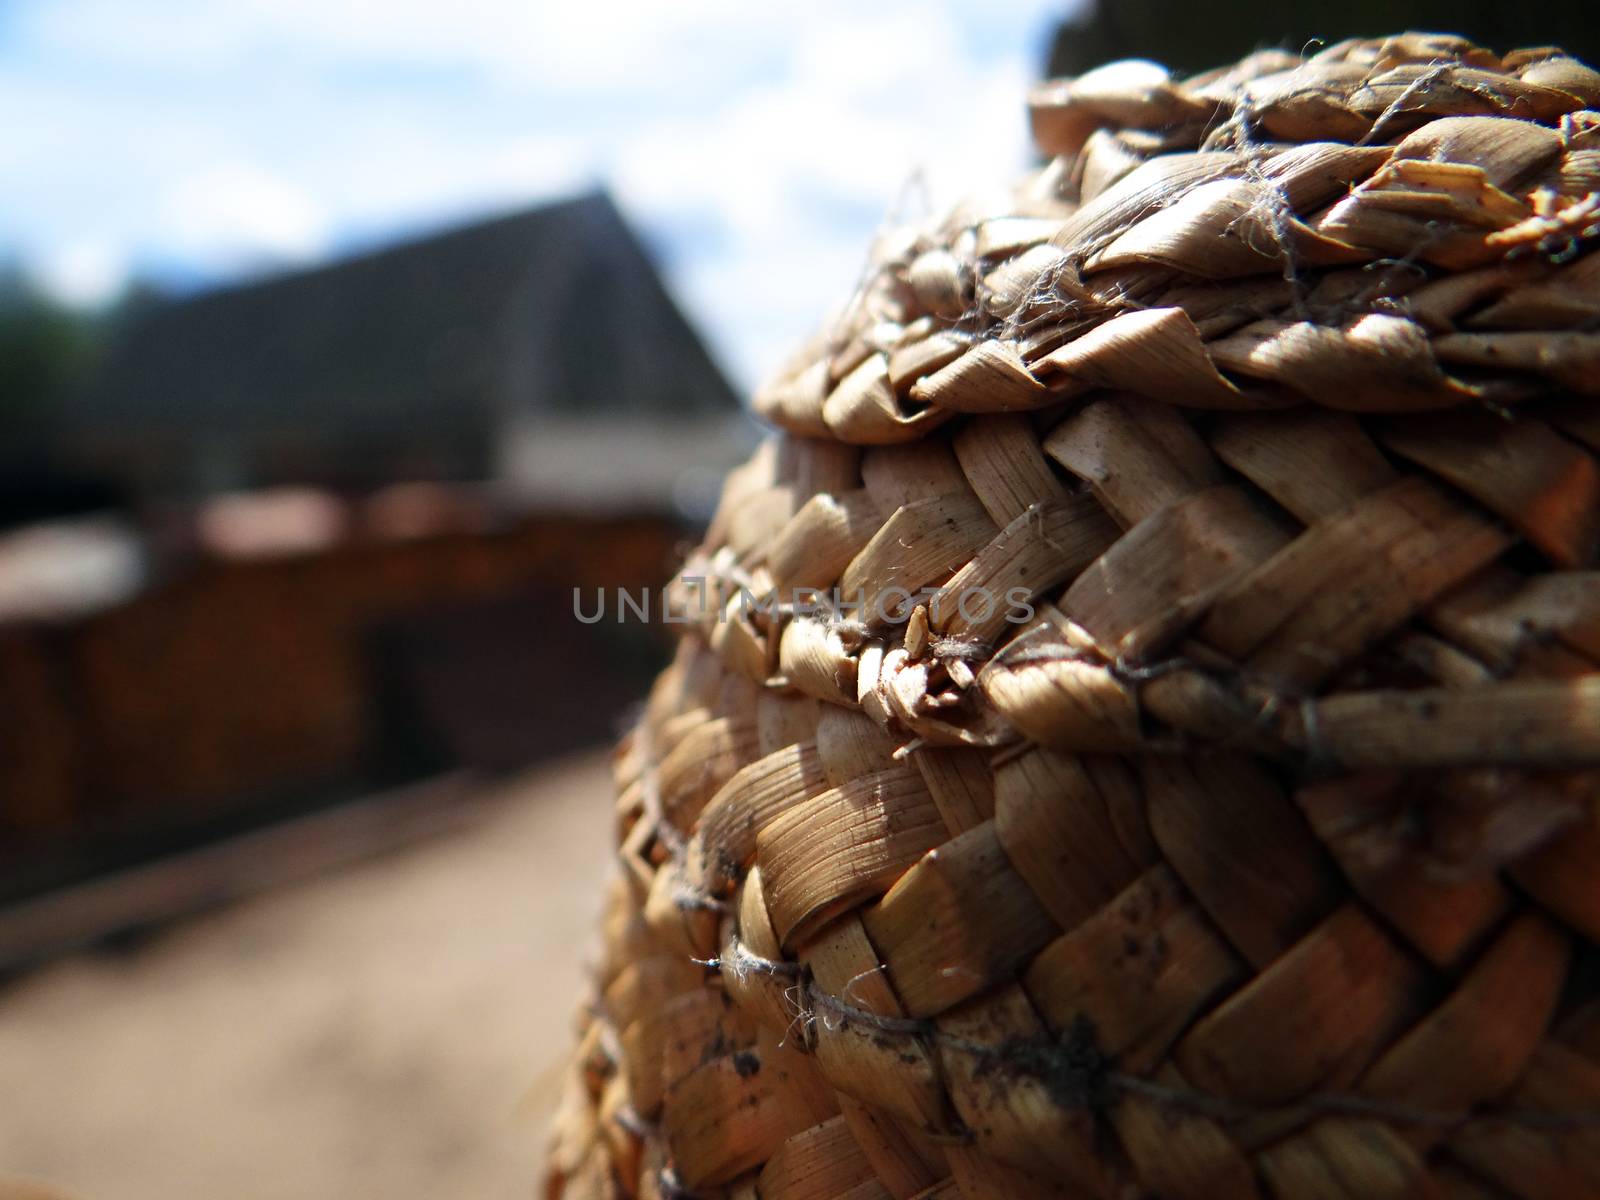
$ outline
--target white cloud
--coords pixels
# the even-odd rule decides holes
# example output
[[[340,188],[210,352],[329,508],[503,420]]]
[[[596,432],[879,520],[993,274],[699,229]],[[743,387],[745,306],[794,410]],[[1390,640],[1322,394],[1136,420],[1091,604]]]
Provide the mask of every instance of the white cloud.
[[[36,268],[40,283],[61,303],[83,307],[96,307],[113,300],[127,279],[128,265],[123,252],[109,240],[89,237],[68,243],[42,260]]]
[[[8,233],[34,264],[64,263],[92,238],[114,250],[100,261],[168,264],[213,275],[262,258],[303,260],[343,243],[526,203],[605,180],[630,214],[668,241],[672,283],[746,385],[765,372],[853,283],[873,228],[919,171],[940,203],[1015,171],[1027,157],[1021,93],[1043,56],[1041,36],[1064,5],[1052,0],[967,8],[921,0],[886,0],[870,9],[840,0],[793,6],[617,0],[603,7],[513,0],[149,0],[26,0],[12,16],[17,33],[0,58],[0,108],[48,114],[49,132],[0,149],[0,185],[15,215]]]
[[[500,83],[574,92],[636,87],[641,81],[664,82],[688,64],[670,54],[721,29],[738,35],[790,25],[794,17],[777,7],[711,0],[682,5],[646,0],[613,0],[603,7],[522,0],[259,0],[166,0],[132,7],[123,0],[39,0],[21,14],[26,28],[48,44],[105,58],[181,69],[197,63],[259,65],[260,55],[362,64],[393,63],[428,67],[465,65],[491,72]]]
[[[625,206],[642,213],[712,211],[730,237],[723,253],[685,262],[677,280],[686,300],[726,351],[730,366],[747,386],[763,377],[841,299],[860,272],[873,230],[915,180],[924,183],[936,208],[960,200],[971,187],[1004,180],[1023,166],[1028,153],[1021,95],[1036,68],[1026,43],[992,61],[974,61],[960,50],[953,20],[931,20],[902,6],[900,18],[811,20],[797,39],[789,74],[740,97],[738,104],[656,128],[648,141],[626,148],[616,165],[615,184]]]
[[[181,253],[216,262],[241,261],[262,257],[295,261],[309,259],[326,248],[330,231],[326,215],[305,191],[268,170],[251,163],[231,162],[206,165],[194,173],[178,178],[161,200],[162,231],[168,244]]]

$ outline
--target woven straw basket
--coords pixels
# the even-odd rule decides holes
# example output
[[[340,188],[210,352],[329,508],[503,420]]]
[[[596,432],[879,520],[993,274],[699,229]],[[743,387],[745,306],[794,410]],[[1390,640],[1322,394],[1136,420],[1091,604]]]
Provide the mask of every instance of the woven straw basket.
[[[1149,63],[1122,63],[1035,92],[1031,119],[1047,164],[1009,191],[880,239],[868,275],[842,315],[756,401],[779,434],[730,478],[706,541],[672,586],[682,644],[617,758],[619,877],[604,917],[604,949],[553,1151],[549,1196],[847,1199],[1600,1197],[1600,260],[1600,74],[1552,49],[1497,56],[1454,37],[1409,35],[1336,45],[1306,60],[1273,51],[1180,83]]]

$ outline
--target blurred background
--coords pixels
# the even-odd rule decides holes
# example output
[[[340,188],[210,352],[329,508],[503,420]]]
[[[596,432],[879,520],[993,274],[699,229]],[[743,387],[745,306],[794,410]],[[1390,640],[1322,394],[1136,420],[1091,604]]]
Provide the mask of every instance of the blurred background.
[[[394,5],[363,0],[7,0],[0,9],[0,195],[0,692],[17,712],[0,729],[0,900],[342,793],[428,778],[454,766],[502,769],[611,734],[624,699],[639,695],[659,656],[640,629],[572,621],[572,587],[657,585],[714,500],[721,473],[755,443],[738,398],[850,290],[876,226],[975,176],[1001,180],[1028,161],[1021,92],[1039,73],[1060,4],[1041,0],[997,16],[924,5],[816,6],[802,20],[739,3],[613,5],[602,23],[579,7],[489,0]]]
[[[955,201],[975,181],[1001,181],[1030,163],[1022,94],[1033,80],[1135,55],[1196,71],[1269,44],[1292,49],[1408,27],[1464,33],[1496,48],[1553,42],[1594,61],[1593,0],[1195,4],[1161,0],[761,5],[742,3],[558,5],[509,0],[0,0],[0,904],[0,1199],[41,1178],[82,1197],[527,1195],[607,855],[606,746],[667,651],[657,629],[573,618],[572,589],[655,588],[709,513],[721,476],[760,436],[740,400],[849,291],[876,228]]]

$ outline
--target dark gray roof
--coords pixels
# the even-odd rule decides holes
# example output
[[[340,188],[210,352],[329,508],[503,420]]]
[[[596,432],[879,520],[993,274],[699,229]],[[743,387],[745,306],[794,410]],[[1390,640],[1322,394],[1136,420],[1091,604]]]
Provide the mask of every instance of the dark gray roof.
[[[733,391],[663,286],[637,238],[605,193],[593,193],[304,271],[154,307],[134,317],[114,343],[96,383],[63,409],[67,423],[102,436],[122,431],[184,437],[291,430],[333,439],[486,426],[514,411],[580,417],[589,412],[670,417],[729,413],[739,407]]]

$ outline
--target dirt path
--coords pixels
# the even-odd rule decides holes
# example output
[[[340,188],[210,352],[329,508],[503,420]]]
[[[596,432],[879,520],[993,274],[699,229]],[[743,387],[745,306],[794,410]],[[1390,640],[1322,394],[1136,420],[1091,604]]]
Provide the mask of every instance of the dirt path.
[[[605,872],[610,808],[605,759],[591,754],[512,782],[483,820],[462,832],[183,924],[131,955],[81,957],[53,966],[0,993],[0,1171],[45,1179],[86,1200],[409,1200],[526,1198],[531,1195]]]

